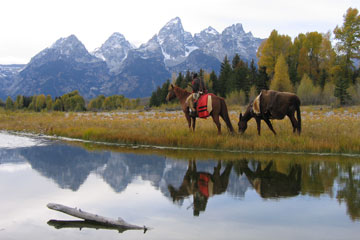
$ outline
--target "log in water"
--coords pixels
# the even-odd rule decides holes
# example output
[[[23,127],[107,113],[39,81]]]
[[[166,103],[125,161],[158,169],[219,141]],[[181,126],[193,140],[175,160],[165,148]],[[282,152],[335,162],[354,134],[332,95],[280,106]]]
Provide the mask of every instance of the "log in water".
[[[127,222],[120,218],[117,220],[97,215],[98,214],[89,213],[84,211],[80,209],[68,207],[60,204],[52,203],[47,204],[47,206],[50,209],[62,212],[69,215],[89,221],[91,222],[100,224],[104,226],[116,227],[117,228],[127,230],[131,229],[140,230],[144,230],[144,234],[146,232],[148,228],[135,225],[127,223]]]

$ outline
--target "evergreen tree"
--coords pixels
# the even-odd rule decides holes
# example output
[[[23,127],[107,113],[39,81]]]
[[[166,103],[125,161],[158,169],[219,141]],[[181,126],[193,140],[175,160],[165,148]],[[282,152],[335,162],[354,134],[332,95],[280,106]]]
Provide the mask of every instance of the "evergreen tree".
[[[235,69],[239,63],[240,61],[240,56],[237,54],[236,53],[232,61],[232,69]]]
[[[208,89],[210,93],[211,92],[215,94],[215,95],[219,94],[220,90],[218,89],[220,88],[217,76],[214,70],[213,70],[210,75],[210,80],[212,88]]]
[[[181,87],[179,88],[183,88],[187,87],[184,85],[186,84],[184,80],[184,77],[181,72],[180,72],[175,82],[175,85]]]
[[[160,96],[162,95],[161,92],[161,88],[158,86],[156,91],[153,92],[150,99],[150,104],[149,102],[150,107],[155,106],[159,106],[161,105]]]
[[[269,78],[266,72],[266,67],[260,67],[259,71],[259,75],[256,84],[256,89],[259,94],[260,92],[260,91],[264,89],[264,90],[268,90],[269,88]]]
[[[33,98],[33,96],[25,96],[23,97],[24,101],[23,108],[24,108],[28,109],[31,102],[32,102]]]
[[[230,76],[231,78],[232,71],[231,66],[227,57],[226,55],[221,65],[220,73],[219,78],[219,83],[218,90],[221,97],[225,97],[228,92],[226,92],[232,90],[228,87]]]
[[[290,92],[294,89],[293,88],[291,84],[288,72],[288,66],[283,55],[281,53],[276,63],[275,68],[275,72],[274,77],[271,82],[270,89],[285,92]]]
[[[322,88],[320,89],[324,89],[324,87],[329,77],[329,75],[327,71],[325,70],[327,69],[322,68],[321,71],[319,85]]]
[[[337,81],[336,82],[335,90],[334,92],[334,96],[337,97],[341,105],[345,105],[347,102],[348,101],[352,99],[347,91],[347,90],[349,87],[348,79],[347,81],[344,77],[339,77]]]
[[[170,82],[168,79],[162,86],[160,94],[160,105],[166,103],[166,96],[167,96],[170,84]]]
[[[255,86],[257,84],[258,80],[258,73],[257,69],[255,65],[254,59],[253,58],[250,64],[249,73],[249,82],[251,86]]]
[[[240,59],[239,63],[238,63],[236,68],[233,71],[230,83],[228,85],[228,89],[227,93],[229,93],[233,91],[238,91],[243,90],[245,93],[246,97],[246,101],[248,101],[249,93],[251,85],[249,78],[249,69],[247,63]]]
[[[190,71],[187,71],[185,76],[184,83],[182,86],[184,86],[184,88],[188,87],[189,83],[190,85],[192,81],[192,77]]]

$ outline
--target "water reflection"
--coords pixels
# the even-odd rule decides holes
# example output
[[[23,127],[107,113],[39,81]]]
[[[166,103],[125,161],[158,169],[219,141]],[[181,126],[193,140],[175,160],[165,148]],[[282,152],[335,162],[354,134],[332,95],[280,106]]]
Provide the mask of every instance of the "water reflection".
[[[8,163],[17,164],[27,163],[43,176],[55,182],[59,187],[78,191],[91,173],[103,179],[116,193],[121,193],[133,182],[139,178],[150,183],[172,202],[179,205],[183,205],[186,198],[192,201],[193,215],[199,216],[206,208],[212,196],[219,195],[225,193],[241,201],[245,196],[246,192],[253,189],[263,198],[275,198],[279,199],[304,195],[314,197],[319,197],[325,194],[332,198],[336,198],[338,202],[347,206],[347,213],[353,221],[360,220],[360,164],[355,161],[342,161],[310,160],[298,159],[294,156],[287,160],[278,160],[274,158],[264,158],[258,159],[253,155],[244,159],[228,160],[219,159],[205,161],[187,157],[182,157],[176,160],[174,154],[136,154],[132,152],[119,153],[112,151],[89,151],[81,147],[58,144],[49,144],[51,145],[14,149],[0,149],[0,166]]]
[[[256,162],[255,170],[250,169],[247,159],[236,162],[236,167],[235,171],[240,175],[244,173],[252,186],[262,198],[273,198],[288,197],[295,196],[299,194],[301,189],[301,183],[302,171],[300,165],[296,164],[289,166],[289,170],[288,173],[284,173],[280,172],[275,168],[272,160],[265,164],[264,170],[262,167],[263,164],[260,162]]]
[[[207,203],[209,198],[215,195],[224,193],[227,189],[229,181],[229,177],[232,169],[233,164],[230,162],[226,163],[225,169],[221,174],[221,161],[218,162],[212,173],[197,170],[196,161],[192,160],[188,160],[188,168],[185,174],[182,182],[179,188],[176,188],[171,184],[167,187],[174,202],[183,200],[183,199],[192,195],[193,197],[193,211],[194,216],[199,216],[201,211],[205,211]]]

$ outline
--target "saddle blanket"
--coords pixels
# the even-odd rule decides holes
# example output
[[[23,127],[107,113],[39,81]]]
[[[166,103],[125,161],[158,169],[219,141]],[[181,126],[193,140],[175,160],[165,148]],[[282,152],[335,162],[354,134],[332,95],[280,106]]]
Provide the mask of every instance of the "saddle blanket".
[[[207,94],[201,95],[199,99],[198,98],[197,108],[198,116],[201,118],[207,118],[210,114],[212,110],[212,100],[211,96],[214,94],[209,93],[211,94]]]
[[[253,107],[253,111],[256,115],[260,115],[260,99],[262,92],[255,98],[255,99],[252,106]]]

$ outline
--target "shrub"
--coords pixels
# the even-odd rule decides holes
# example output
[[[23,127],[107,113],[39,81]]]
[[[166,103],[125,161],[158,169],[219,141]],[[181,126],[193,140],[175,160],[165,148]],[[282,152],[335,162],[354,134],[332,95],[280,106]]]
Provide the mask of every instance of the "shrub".
[[[307,74],[304,74],[302,78],[299,86],[297,90],[297,94],[298,96],[301,100],[302,105],[320,104],[321,91],[321,88],[318,86],[314,86],[311,79],[309,78]]]
[[[226,103],[229,105],[245,105],[246,103],[246,95],[244,91],[242,90],[238,91],[234,91],[229,94],[228,95],[226,98]]]

